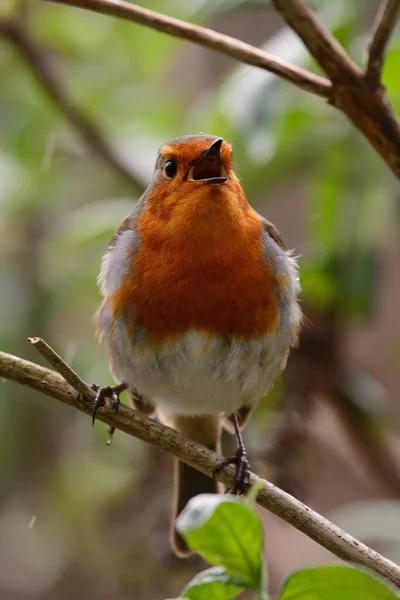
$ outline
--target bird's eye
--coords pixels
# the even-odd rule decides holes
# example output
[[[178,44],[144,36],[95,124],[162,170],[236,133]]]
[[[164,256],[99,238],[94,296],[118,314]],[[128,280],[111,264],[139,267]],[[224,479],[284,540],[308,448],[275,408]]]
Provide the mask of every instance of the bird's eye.
[[[165,165],[165,172],[167,176],[167,177],[172,178],[176,175],[177,171],[177,163],[173,160],[168,160]]]

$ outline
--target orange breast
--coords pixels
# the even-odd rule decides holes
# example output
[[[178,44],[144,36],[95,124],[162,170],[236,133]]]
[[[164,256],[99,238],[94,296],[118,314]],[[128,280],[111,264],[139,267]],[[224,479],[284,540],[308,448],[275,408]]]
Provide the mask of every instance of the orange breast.
[[[153,340],[159,343],[172,336],[178,336],[190,329],[207,332],[228,337],[236,335],[246,339],[263,336],[275,331],[278,318],[277,298],[274,291],[276,283],[271,266],[266,261],[261,239],[261,223],[255,212],[250,209],[237,228],[215,219],[199,236],[189,228],[184,235],[164,236],[162,230],[146,211],[141,215],[138,226],[141,241],[139,251],[132,259],[132,276],[127,279],[111,300],[113,314],[117,316],[133,307],[131,316],[133,331],[136,326],[144,327]]]

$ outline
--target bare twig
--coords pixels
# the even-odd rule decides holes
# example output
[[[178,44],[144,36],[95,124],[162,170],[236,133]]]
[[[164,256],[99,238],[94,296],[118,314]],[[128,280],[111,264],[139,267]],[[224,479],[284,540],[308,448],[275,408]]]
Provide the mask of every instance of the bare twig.
[[[400,12],[400,0],[384,0],[381,4],[378,10],[371,34],[371,38],[367,47],[367,58],[366,79],[371,86],[378,86],[380,82],[381,74],[385,52],[391,35],[396,25]]]
[[[290,64],[229,36],[148,10],[122,0],[41,0],[90,10],[99,13],[123,18],[213,49],[233,57],[245,63],[265,69],[301,88],[317,95],[327,97],[330,103],[345,114],[361,132],[397,177],[400,177],[400,126],[383,90],[373,90],[365,80],[363,71],[353,62],[340,45],[321,23],[315,14],[300,0],[274,0],[274,4],[292,28],[296,31],[332,81],[326,79]]]
[[[340,44],[325,27],[311,8],[306,3],[301,0],[272,0],[273,4],[280,13],[291,28],[297,33],[311,53],[328,75],[333,82],[345,74],[350,72],[356,75],[361,75],[361,70],[350,58]]]
[[[314,57],[329,76],[333,84],[330,103],[343,112],[364,135],[369,142],[382,157],[396,176],[400,178],[400,126],[383,90],[372,88],[365,79],[363,71],[353,62],[338,42],[322,24],[315,13],[311,10],[303,0],[272,0],[275,6],[289,25],[301,38]]]
[[[78,392],[83,396],[90,395],[92,388],[85,383],[72,369],[69,365],[67,365],[59,355],[40,337],[29,337],[28,341],[53,367],[65,380],[68,383]]]
[[[395,585],[400,585],[400,567],[357,540],[305,505],[266,480],[262,480],[263,485],[256,500],[259,504],[295,527],[342,559],[362,565],[385,577]],[[174,430],[142,415],[126,406],[121,404],[118,414],[103,409],[99,410],[98,419],[129,434],[160,448],[207,475],[211,476],[216,466],[222,460],[217,454],[186,438]],[[95,394],[89,387],[82,396],[68,384],[60,374],[6,353],[0,352],[0,376],[29,387],[63,402],[85,413],[90,415]],[[219,472],[217,478],[230,488],[234,479],[234,468],[230,465]],[[251,477],[251,485],[260,479],[254,473]]]
[[[123,163],[121,159],[111,147],[97,124],[80,108],[70,99],[58,75],[56,70],[50,62],[48,54],[30,35],[22,26],[20,22],[2,19],[0,23],[0,36],[6,39],[12,44],[22,57],[34,76],[48,96],[88,146],[89,150],[93,151],[118,173],[132,188],[137,195],[141,195],[146,186],[145,180]]]
[[[267,70],[309,92],[325,97],[329,97],[331,85],[327,79],[296,66],[246,43],[226,35],[214,31],[210,29],[189,23],[143,8],[122,0],[44,0],[81,8],[108,15],[123,18],[180,38],[188,40],[235,58],[244,63]]]

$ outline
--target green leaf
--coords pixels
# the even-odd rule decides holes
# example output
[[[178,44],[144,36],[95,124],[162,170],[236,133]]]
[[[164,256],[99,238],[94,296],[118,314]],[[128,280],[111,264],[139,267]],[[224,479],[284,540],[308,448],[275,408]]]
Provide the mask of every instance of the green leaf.
[[[284,583],[277,600],[398,600],[399,597],[394,590],[365,570],[360,570],[350,566],[335,565],[331,566],[311,568],[298,571],[290,575]]]
[[[214,600],[230,600],[236,596],[247,587],[247,582],[232,576],[222,567],[213,567],[202,572],[193,578],[191,582],[186,586],[182,593],[182,597],[192,600],[207,600],[211,598]]]
[[[224,567],[227,573],[244,581],[249,588],[259,591],[263,589],[263,579],[265,567],[263,557],[263,533],[261,524],[258,514],[246,504],[232,496],[221,496],[210,494],[202,494],[192,499],[178,518],[176,524],[178,530],[192,549],[198,551],[210,564]]]

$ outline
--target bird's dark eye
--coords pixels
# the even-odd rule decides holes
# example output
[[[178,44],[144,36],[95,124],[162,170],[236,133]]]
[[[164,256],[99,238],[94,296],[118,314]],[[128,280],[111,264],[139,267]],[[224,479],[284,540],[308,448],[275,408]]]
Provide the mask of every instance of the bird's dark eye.
[[[172,178],[176,175],[177,171],[177,163],[173,160],[168,160],[165,165],[165,172],[167,176],[167,177]]]

